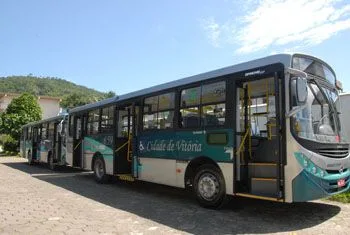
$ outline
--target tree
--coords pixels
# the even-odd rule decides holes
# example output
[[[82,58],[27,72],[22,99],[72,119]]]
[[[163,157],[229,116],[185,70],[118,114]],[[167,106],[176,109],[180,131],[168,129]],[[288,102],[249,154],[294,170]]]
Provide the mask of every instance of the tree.
[[[30,122],[41,120],[42,112],[37,100],[32,94],[25,93],[18,97],[19,98],[14,98],[8,106],[6,110],[0,117],[1,121],[0,122],[0,133],[7,134],[17,141],[19,140],[21,132],[21,127],[26,124]]]
[[[61,106],[65,108],[72,108],[83,105],[90,103],[87,96],[76,94],[78,93],[74,93],[74,94],[69,95],[62,99]]]
[[[105,98],[111,98],[115,96],[116,96],[116,93],[114,91],[110,91],[105,94]]]

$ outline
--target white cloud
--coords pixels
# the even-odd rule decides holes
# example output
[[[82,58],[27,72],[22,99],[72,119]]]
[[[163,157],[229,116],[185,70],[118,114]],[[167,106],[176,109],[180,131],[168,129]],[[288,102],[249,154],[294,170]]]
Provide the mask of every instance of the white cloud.
[[[219,47],[219,39],[221,32],[220,26],[219,25],[212,16],[211,18],[201,20],[201,23],[202,27],[206,32],[209,40],[211,44],[215,47]]]
[[[223,43],[237,43],[239,47],[236,52],[241,53],[248,53],[266,48],[270,46],[291,46],[288,44],[297,43],[297,48],[319,44],[336,34],[337,32],[350,29],[350,4],[343,3],[348,1],[341,0],[262,0],[260,1],[249,1],[250,11],[245,11],[245,15],[229,20],[222,24],[218,23],[212,17],[210,22],[213,26],[209,38],[215,39],[215,46],[219,46]]]

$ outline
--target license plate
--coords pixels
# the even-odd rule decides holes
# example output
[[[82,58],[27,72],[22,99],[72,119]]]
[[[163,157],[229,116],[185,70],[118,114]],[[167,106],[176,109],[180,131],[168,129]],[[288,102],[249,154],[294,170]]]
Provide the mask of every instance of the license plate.
[[[338,187],[342,187],[345,186],[345,179],[341,179],[337,181],[337,183]]]

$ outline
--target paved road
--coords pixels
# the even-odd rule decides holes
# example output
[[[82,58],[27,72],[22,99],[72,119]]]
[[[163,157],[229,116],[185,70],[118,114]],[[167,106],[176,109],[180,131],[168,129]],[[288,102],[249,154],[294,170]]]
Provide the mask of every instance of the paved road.
[[[146,183],[130,183],[116,182],[106,185],[95,184],[92,174],[67,168],[54,172],[49,170],[42,166],[28,166],[22,158],[0,158],[0,234],[12,234],[16,233],[29,234],[77,234],[81,233],[130,234],[181,234],[185,233],[202,234],[228,234],[247,233],[251,234],[270,233],[293,234],[350,234],[350,205],[324,201],[319,201],[307,203],[285,204],[246,199],[234,199],[226,207],[219,211],[209,210],[199,207],[192,196],[182,190]]]

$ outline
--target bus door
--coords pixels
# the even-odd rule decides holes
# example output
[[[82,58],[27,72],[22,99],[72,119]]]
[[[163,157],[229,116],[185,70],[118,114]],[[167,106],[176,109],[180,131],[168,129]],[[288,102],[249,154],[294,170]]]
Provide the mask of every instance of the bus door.
[[[83,140],[84,120],[84,116],[82,115],[75,115],[73,121],[73,166],[76,167],[82,167],[82,159],[83,155],[82,150]]]
[[[56,122],[54,125],[54,133],[55,133],[54,137],[53,146],[54,158],[55,162],[59,162],[61,161],[62,145],[60,125],[61,125],[60,122]]]
[[[281,160],[281,137],[280,116],[281,110],[280,103],[280,82],[276,74],[270,77],[257,80],[242,81],[237,83],[237,107],[236,117],[237,123],[236,141],[237,145],[236,150],[236,194],[238,195],[277,201],[283,199],[283,188]]]
[[[39,130],[37,126],[35,126],[34,128],[33,126],[32,133],[32,159],[35,160],[39,160],[39,149],[40,145]]]
[[[139,106],[133,105],[127,105],[123,106],[117,107],[116,112],[117,113],[116,118],[116,124],[117,122],[116,129],[115,145],[114,158],[114,172],[117,174],[134,174],[134,171],[132,169],[133,155],[135,144],[135,139],[137,135],[137,125],[136,127],[139,111]]]

